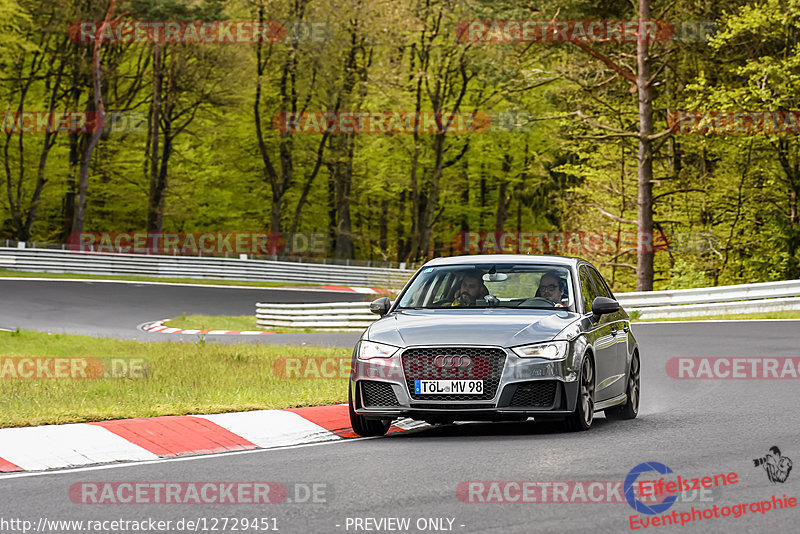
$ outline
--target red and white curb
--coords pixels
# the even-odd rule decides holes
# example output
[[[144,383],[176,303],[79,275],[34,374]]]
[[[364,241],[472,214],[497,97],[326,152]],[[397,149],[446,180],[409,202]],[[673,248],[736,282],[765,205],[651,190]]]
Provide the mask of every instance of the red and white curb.
[[[327,406],[203,415],[168,416],[72,424],[0,429],[0,472],[35,471],[75,467],[114,462],[129,462],[153,460],[160,458],[199,455],[241,450],[270,448],[344,439],[357,437],[350,426],[348,405]],[[393,424],[388,432],[397,432],[428,425],[421,422],[404,419]]]
[[[171,319],[166,319],[145,324],[141,327],[145,332],[171,334],[186,334],[219,335],[261,335],[274,334],[277,332],[265,331],[241,331],[219,330],[208,330],[186,329],[168,327],[163,324]]]

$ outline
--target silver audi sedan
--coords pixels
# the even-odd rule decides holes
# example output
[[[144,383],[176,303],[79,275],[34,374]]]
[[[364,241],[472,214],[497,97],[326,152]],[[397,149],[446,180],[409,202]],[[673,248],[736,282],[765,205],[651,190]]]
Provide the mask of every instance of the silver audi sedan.
[[[435,424],[457,421],[551,419],[561,420],[568,431],[589,430],[596,412],[604,411],[608,419],[631,419],[637,417],[640,393],[640,356],[627,313],[621,308],[602,276],[589,262],[576,258],[524,255],[483,255],[440,258],[425,263],[409,282],[393,304],[385,297],[371,303],[370,310],[382,316],[363,333],[353,352],[349,390],[350,419],[355,432],[362,436],[385,435],[394,419],[405,416]]]

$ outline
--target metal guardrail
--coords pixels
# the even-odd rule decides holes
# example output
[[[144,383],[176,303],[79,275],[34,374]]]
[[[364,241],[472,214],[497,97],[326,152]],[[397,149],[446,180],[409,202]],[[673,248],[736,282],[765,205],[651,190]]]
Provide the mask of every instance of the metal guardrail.
[[[784,281],[690,289],[644,292],[637,292],[621,293],[615,296],[624,307],[642,308],[656,306],[713,303],[800,296],[800,280]]]
[[[692,317],[716,315],[743,314],[782,311],[800,310],[800,298],[794,297],[713,303],[679,305],[675,306],[654,306],[638,309],[640,319],[654,319]],[[629,312],[635,309],[625,307]]]
[[[345,303],[304,304],[284,304],[256,303],[256,310],[257,323],[259,327],[279,327],[328,329],[361,330],[366,328],[379,317],[369,311],[369,302],[347,302]]]
[[[641,319],[675,318],[714,315],[739,314],[781,311],[800,310],[800,280],[784,281],[689,289],[646,292],[630,292],[615,295],[622,306],[628,311],[638,311]]]
[[[295,263],[353,266],[375,268],[385,268],[416,271],[422,263],[414,262],[396,262],[377,260],[366,260],[331,258],[323,255],[305,256],[283,252],[279,254],[247,254],[247,258],[255,260],[280,261]],[[73,251],[77,250],[63,243],[31,242],[24,242],[7,239],[0,239],[0,249],[5,248]],[[200,251],[196,254],[179,253],[175,251],[167,256],[218,258],[241,258],[241,254],[237,252],[205,252]],[[80,252],[91,252],[121,254],[131,254],[126,250],[112,250],[104,245],[102,249],[95,250],[91,248],[81,250]],[[135,252],[136,256],[149,255],[166,255],[162,252],[147,251],[147,252]]]
[[[40,249],[0,247],[0,268],[34,272],[69,273],[111,275],[135,275],[161,277],[308,283],[357,286],[393,289],[403,287],[415,270],[352,266],[233,258],[99,253]]]
[[[637,311],[640,319],[674,318],[729,314],[800,310],[800,280],[706,288],[663,291],[619,293],[615,295],[620,303],[628,312]],[[369,304],[365,301],[333,304],[280,304],[260,303],[256,304],[258,324],[263,327],[278,326],[305,328],[353,328],[364,329],[379,317],[369,312]]]

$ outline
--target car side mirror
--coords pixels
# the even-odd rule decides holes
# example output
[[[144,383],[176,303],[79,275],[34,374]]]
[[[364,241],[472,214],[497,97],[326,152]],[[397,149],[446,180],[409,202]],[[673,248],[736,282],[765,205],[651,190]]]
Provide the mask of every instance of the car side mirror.
[[[592,308],[593,320],[599,320],[602,315],[614,313],[620,310],[620,305],[618,301],[607,297],[597,296],[592,303]]]
[[[388,297],[382,297],[371,302],[369,307],[371,312],[379,315],[383,316],[387,314],[391,306],[391,302]]]

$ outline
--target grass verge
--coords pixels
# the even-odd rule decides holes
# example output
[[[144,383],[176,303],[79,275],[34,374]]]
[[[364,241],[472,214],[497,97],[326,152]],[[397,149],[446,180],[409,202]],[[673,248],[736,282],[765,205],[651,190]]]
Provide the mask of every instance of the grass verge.
[[[210,316],[194,314],[171,319],[164,324],[169,327],[185,329],[246,331],[261,330],[266,330],[279,333],[306,333],[324,331],[336,331],[328,329],[272,327],[264,329],[258,327],[256,316]],[[654,319],[632,319],[633,323],[648,322],[673,321],[722,320],[771,319],[800,319],[800,311],[784,311],[780,312],[771,312],[744,314],[701,316],[682,318]]]
[[[768,312],[744,314],[725,314],[702,316],[668,318],[654,319],[636,319],[632,322],[650,322],[673,321],[688,321],[711,320],[742,320],[773,319],[800,319],[800,311],[778,311],[776,312]]]
[[[211,316],[195,314],[188,315],[184,314],[180,317],[172,318],[163,324],[168,327],[186,329],[212,330],[251,331],[264,330],[275,331],[271,329],[263,329],[258,326],[255,315],[249,316]]]
[[[257,325],[257,320],[255,316],[210,316],[197,314],[187,315],[185,314],[180,317],[173,318],[164,323],[165,326],[176,328],[198,330],[220,330],[243,331],[257,331],[261,330],[278,333],[302,333],[325,332],[345,332],[349,330],[337,329],[292,328],[284,327],[274,327],[262,328]]]
[[[27,331],[0,332],[0,427],[71,423],[137,417],[210,413],[332,404],[347,402],[347,366],[341,367],[328,378],[318,378],[322,373],[303,374],[303,379],[284,379],[280,359],[318,357],[350,360],[351,349],[240,344],[235,345],[171,343],[153,343]],[[11,367],[20,361],[8,358],[51,358],[55,357],[142,358],[149,362],[150,374],[145,378],[14,379]]]
[[[25,278],[73,279],[110,280],[192,284],[197,285],[217,285],[259,287],[307,287],[311,288],[320,287],[322,285],[296,282],[271,282],[210,279],[182,278],[167,278],[132,275],[108,275],[65,273],[45,273],[0,269],[0,278],[20,277]]]

